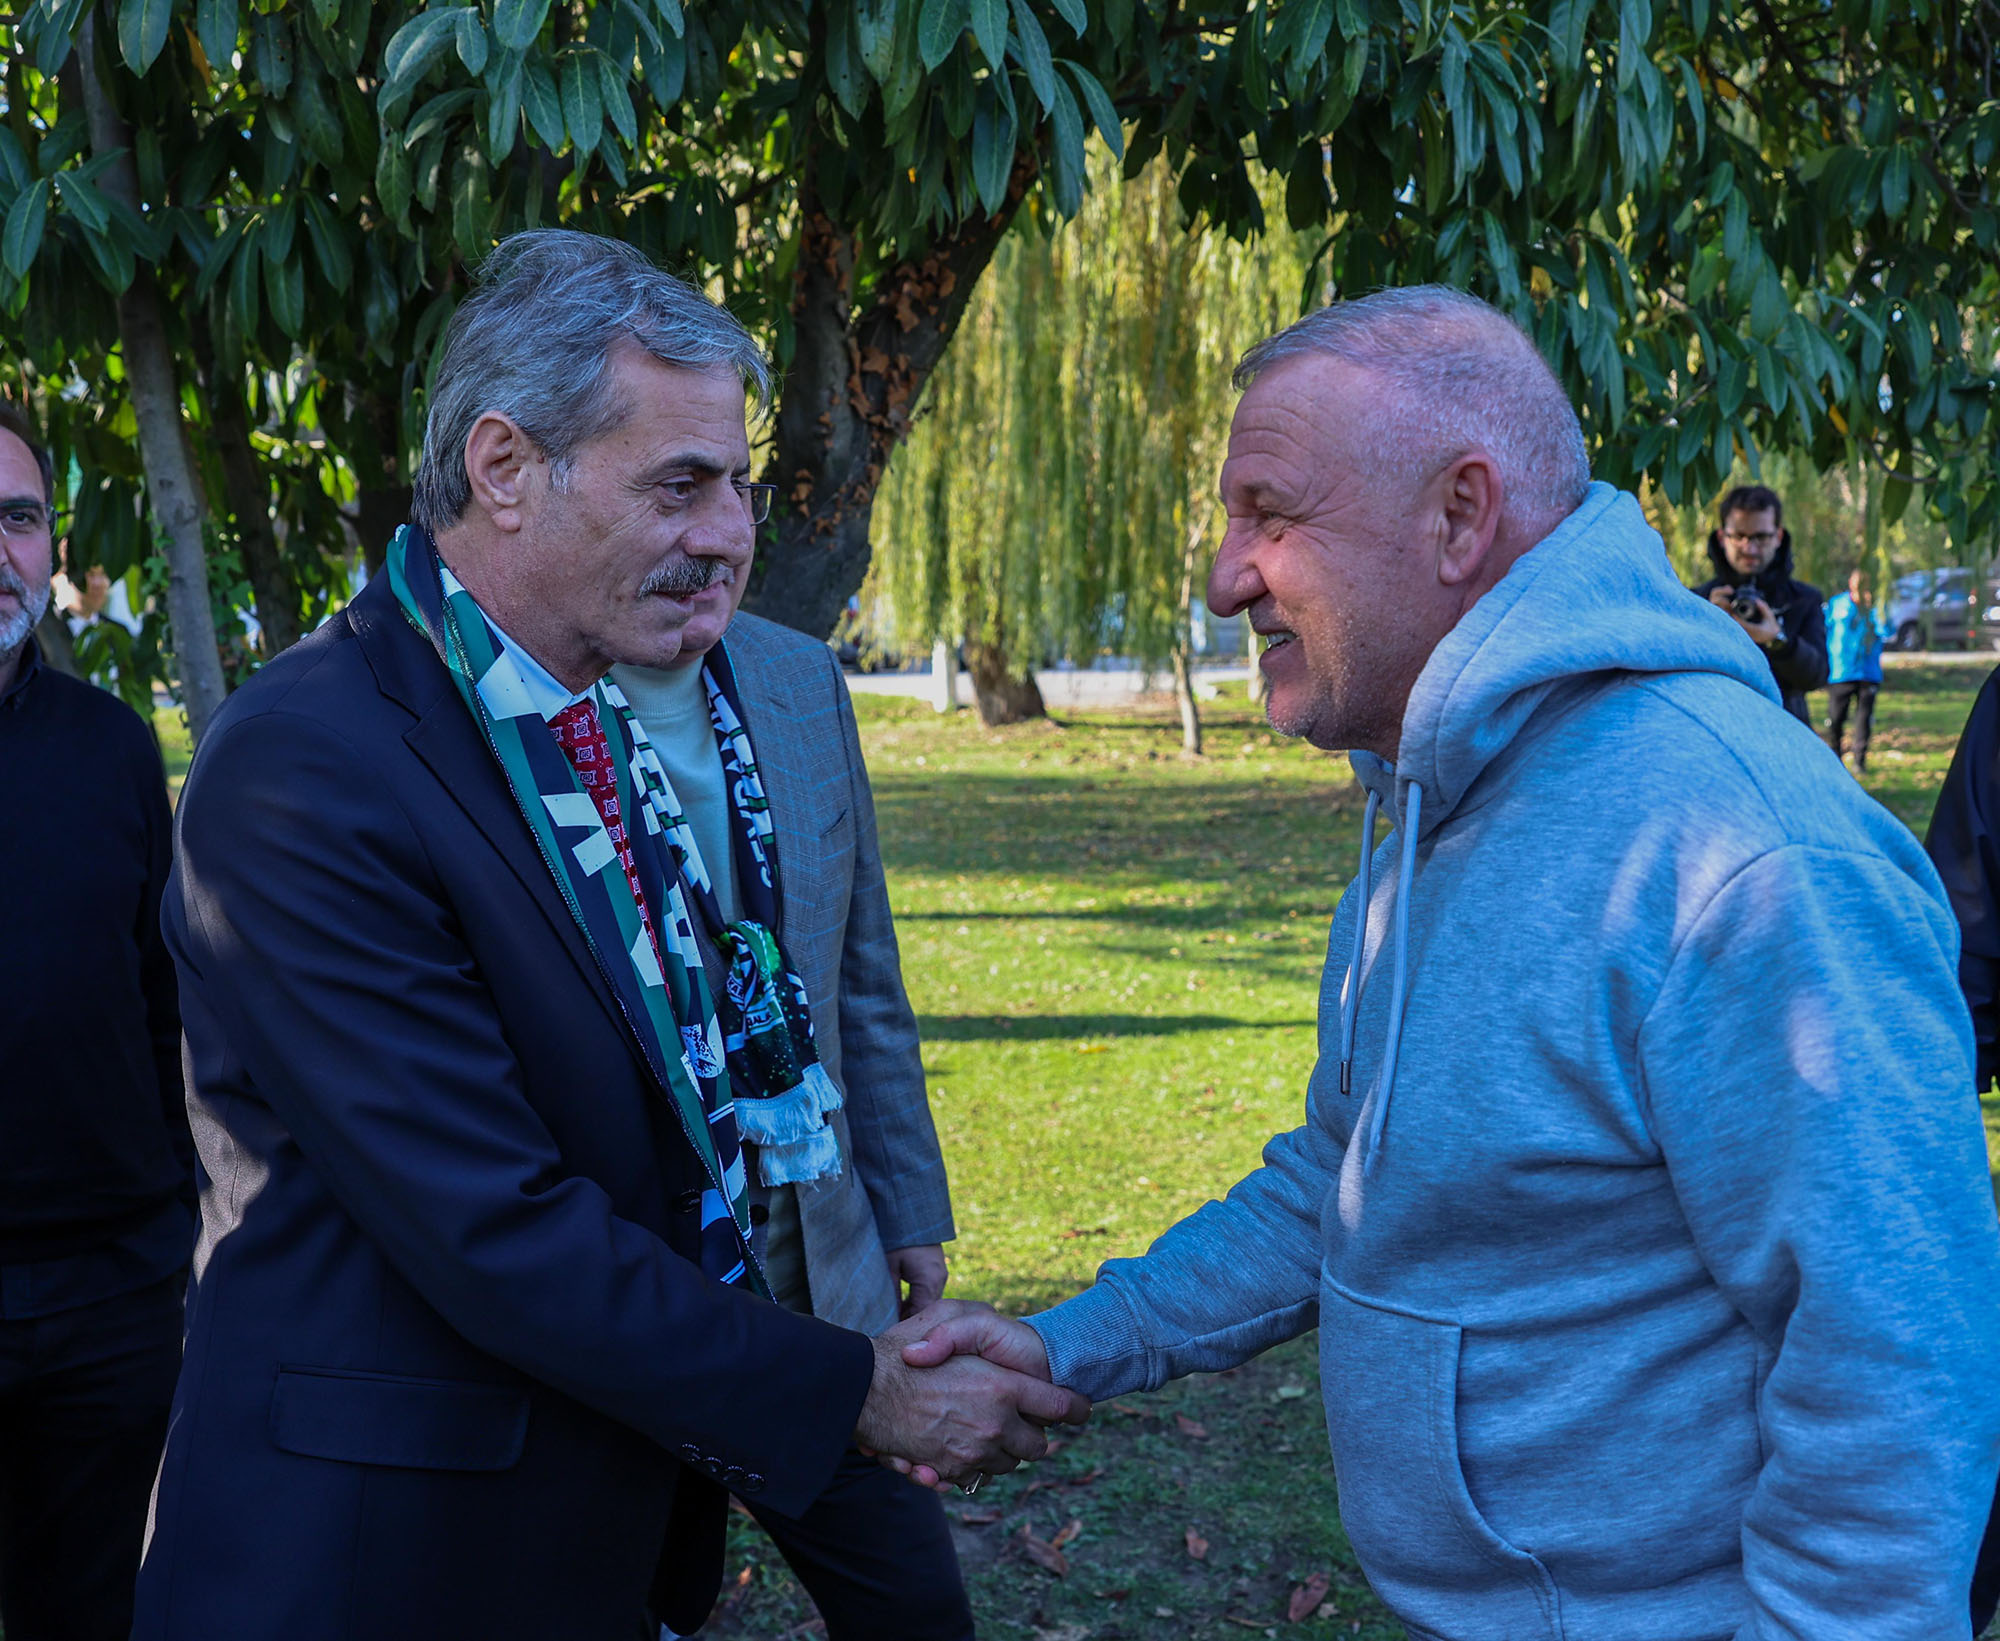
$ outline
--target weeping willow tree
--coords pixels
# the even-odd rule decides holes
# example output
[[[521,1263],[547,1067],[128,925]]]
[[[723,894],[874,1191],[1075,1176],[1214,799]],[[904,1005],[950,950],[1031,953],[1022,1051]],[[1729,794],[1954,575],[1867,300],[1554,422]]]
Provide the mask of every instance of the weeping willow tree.
[[[1184,217],[1173,172],[1158,158],[1123,183],[1113,172],[1095,179],[1073,224],[1023,220],[1001,245],[904,446],[894,455],[873,515],[874,582],[903,640],[961,640],[982,718],[990,725],[1041,714],[1033,667],[1059,657],[1084,662],[1108,650],[1173,670],[1188,750],[1200,750],[1190,666],[1193,617],[1218,529],[1215,482],[1233,402],[1227,375],[1245,346],[1296,317],[1317,241],[1277,232],[1243,245]]]

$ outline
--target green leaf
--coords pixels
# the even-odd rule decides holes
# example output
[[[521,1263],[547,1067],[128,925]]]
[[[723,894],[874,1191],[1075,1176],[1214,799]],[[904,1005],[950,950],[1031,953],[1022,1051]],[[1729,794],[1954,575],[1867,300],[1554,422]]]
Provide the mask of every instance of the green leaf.
[[[838,103],[853,118],[859,118],[868,101],[869,87],[853,37],[854,31],[851,8],[840,8],[828,17],[826,64],[828,83]]]
[[[685,36],[685,18],[680,0],[657,0],[656,8],[660,16],[677,39]]]
[[[983,56],[996,75],[1005,74],[1005,51],[1008,34],[1008,0],[971,0],[970,11],[972,30]]]
[[[1024,0],[1010,0],[1020,48],[1020,58],[1031,87],[1045,110],[1053,112],[1057,88],[1050,49],[1043,29]]]
[[[972,131],[972,175],[981,204],[990,216],[997,214],[1004,205],[1014,162],[1017,140],[1017,123],[1012,111],[1001,107],[993,97],[982,97],[974,119]]]
[[[376,198],[389,220],[398,224],[406,222],[412,195],[412,169],[410,157],[402,142],[393,136],[386,136],[379,145],[375,177]]]
[[[933,72],[947,59],[970,20],[970,0],[924,0],[919,25],[919,49],[926,71]]]
[[[853,0],[852,9],[856,31],[856,40],[863,65],[878,85],[887,83],[893,72],[898,0]]]
[[[302,266],[298,259],[288,256],[277,257],[266,255],[264,259],[265,291],[273,318],[288,337],[297,339],[304,329],[304,286]]]
[[[458,54],[468,73],[476,76],[482,74],[488,61],[490,42],[484,21],[475,7],[465,7],[459,12],[456,36]]]
[[[680,100],[685,83],[686,49],[682,37],[669,33],[655,46],[641,43],[640,53],[645,89],[662,110],[673,107]],[[842,32],[829,24],[829,56],[835,36]]]
[[[1555,0],[1550,9],[1548,26],[1558,66],[1567,74],[1574,74],[1581,65],[1592,0]]]
[[[108,230],[110,222],[109,214],[103,199],[91,184],[78,170],[56,172],[53,180],[64,208],[92,235],[102,235]]]
[[[547,151],[553,154],[562,148],[566,135],[560,99],[554,80],[545,61],[537,56],[526,63],[522,88],[523,102],[531,126]]]
[[[38,7],[29,7],[19,27],[24,32],[30,19],[36,22],[34,66],[45,75],[55,75],[67,60],[78,24],[91,0],[58,0],[45,11]]]
[[[550,0],[496,0],[493,17],[493,32],[502,49],[524,54],[538,37],[549,9]]]
[[[231,262],[229,270],[229,286],[226,306],[232,318],[244,335],[248,336],[256,330],[262,310],[259,277],[260,253],[255,237],[246,234]]]
[[[476,148],[468,147],[460,153],[454,168],[452,192],[453,240],[468,260],[478,260],[492,247],[489,219],[491,188],[483,157]]]
[[[1082,0],[1050,0],[1057,12],[1071,27],[1075,35],[1080,38],[1085,33],[1088,22],[1088,14]]]
[[[476,94],[472,87],[458,87],[430,98],[417,113],[401,135],[402,146],[411,150],[432,133],[446,125],[462,109],[473,101]]]
[[[0,125],[0,170],[4,170],[7,196],[9,201],[33,180],[33,172],[12,132]]]
[[[487,78],[489,100],[486,135],[488,156],[497,164],[511,152],[518,137],[522,107],[524,74],[522,60],[517,53],[504,53]]]
[[[0,264],[16,282],[26,276],[36,257],[43,239],[51,186],[49,179],[43,178],[34,182],[20,193],[7,213],[4,228],[0,233]]]
[[[164,46],[172,13],[172,0],[120,0],[117,33],[121,57],[134,73],[142,75],[148,71]]]
[[[291,100],[302,143],[309,154],[322,165],[331,168],[340,163],[344,150],[344,135],[338,113],[330,101],[325,83],[312,66],[298,77]]]
[[[231,72],[239,34],[238,0],[198,0],[196,8],[196,31],[199,44],[213,71],[218,74]]]
[[[1125,152],[1124,134],[1114,104],[1099,79],[1079,63],[1065,58],[1061,65],[1075,83],[1083,98],[1093,124],[1114,156],[1122,160]]]
[[[638,129],[636,115],[628,90],[626,75],[606,56],[600,54],[597,58],[599,84],[604,107],[620,137],[628,145],[636,142]]]
[[[283,97],[291,84],[294,69],[293,46],[289,23],[281,14],[259,12],[253,20],[250,60],[253,74],[272,97]]]
[[[317,195],[306,195],[304,201],[304,219],[321,274],[336,293],[346,294],[352,282],[353,270],[352,256],[345,237],[326,204]]]
[[[378,107],[388,108],[406,101],[429,68],[457,43],[459,7],[419,13],[395,33],[383,55],[383,82],[378,95]]]
[[[1052,180],[1055,206],[1064,218],[1073,218],[1081,206],[1085,179],[1084,128],[1082,116],[1074,96],[1067,85],[1057,81],[1052,111],[1054,170]]]
[[[568,50],[562,57],[559,84],[563,119],[577,152],[586,156],[594,151],[602,133],[604,114],[597,71],[593,60],[597,54],[586,47]]]

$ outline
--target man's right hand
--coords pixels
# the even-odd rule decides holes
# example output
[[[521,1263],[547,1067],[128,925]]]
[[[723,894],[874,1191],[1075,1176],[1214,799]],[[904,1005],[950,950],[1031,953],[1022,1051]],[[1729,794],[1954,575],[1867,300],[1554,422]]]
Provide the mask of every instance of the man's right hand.
[[[1054,1422],[1082,1424],[1091,1411],[1087,1399],[1047,1383],[1045,1358],[1038,1377],[969,1351],[961,1356],[943,1339],[934,1344],[925,1336],[938,1328],[940,1304],[875,1339],[876,1371],[855,1432],[858,1445],[891,1459],[915,1481],[935,1488],[968,1482],[978,1475],[1003,1473],[1047,1454],[1045,1426]],[[908,1358],[915,1351],[924,1365]]]

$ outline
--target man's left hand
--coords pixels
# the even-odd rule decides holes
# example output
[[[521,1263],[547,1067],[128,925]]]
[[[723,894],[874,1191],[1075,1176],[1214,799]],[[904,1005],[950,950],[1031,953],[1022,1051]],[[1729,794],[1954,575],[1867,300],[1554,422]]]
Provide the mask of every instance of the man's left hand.
[[[941,1245],[931,1244],[900,1248],[888,1252],[886,1258],[900,1298],[900,1316],[906,1320],[941,1299],[948,1279],[948,1265]]]

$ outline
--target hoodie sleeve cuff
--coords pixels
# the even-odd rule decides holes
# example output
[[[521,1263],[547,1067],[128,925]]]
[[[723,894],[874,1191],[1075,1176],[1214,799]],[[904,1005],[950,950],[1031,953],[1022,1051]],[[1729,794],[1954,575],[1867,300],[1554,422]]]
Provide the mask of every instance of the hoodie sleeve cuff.
[[[1101,1281],[1053,1309],[1023,1319],[1043,1340],[1053,1381],[1098,1401],[1148,1387],[1147,1353],[1136,1318],[1115,1284]]]

